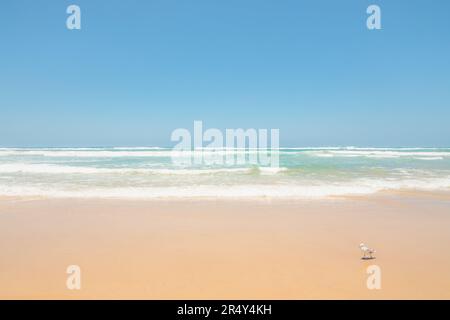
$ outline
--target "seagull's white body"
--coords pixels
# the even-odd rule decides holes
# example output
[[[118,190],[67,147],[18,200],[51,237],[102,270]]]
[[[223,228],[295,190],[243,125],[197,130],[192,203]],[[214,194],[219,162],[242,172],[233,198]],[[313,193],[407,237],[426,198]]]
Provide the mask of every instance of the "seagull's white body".
[[[366,245],[364,243],[360,243],[360,249],[362,250],[363,254],[363,258],[365,258],[369,257],[371,259],[373,258],[372,253],[373,255],[376,251],[375,250],[370,248]]]

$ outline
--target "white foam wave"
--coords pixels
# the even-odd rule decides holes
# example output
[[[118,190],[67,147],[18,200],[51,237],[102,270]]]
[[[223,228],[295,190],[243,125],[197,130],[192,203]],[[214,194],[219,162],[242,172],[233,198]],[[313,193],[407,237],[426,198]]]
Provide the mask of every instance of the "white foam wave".
[[[270,175],[277,174],[281,172],[287,171],[288,169],[289,168],[281,167],[258,167],[258,171],[262,174],[266,174]]]
[[[30,156],[53,157],[57,157],[76,158],[80,157],[85,158],[104,158],[127,157],[190,157],[204,155],[202,156],[212,155],[210,156],[225,155],[251,154],[270,153],[270,150],[237,150],[207,150],[207,149],[191,151],[184,151],[160,149],[155,149],[151,151],[131,150],[124,151],[96,150],[0,150],[0,156]]]
[[[412,157],[418,157],[422,159],[437,159],[438,157],[443,160],[443,157],[450,157],[450,152],[444,151],[392,151],[368,150],[364,151],[350,150],[321,150],[317,151],[305,151],[305,153],[311,156],[324,157],[357,157],[380,158],[389,158]]]
[[[58,189],[53,186],[41,187],[0,185],[0,195],[7,196],[32,196],[64,198],[103,198],[136,199],[181,198],[189,199],[194,198],[285,198],[289,199],[304,198],[325,198],[333,196],[358,195],[372,194],[384,190],[424,190],[428,191],[441,190],[450,191],[450,177],[421,180],[404,180],[400,181],[378,180],[361,180],[345,183],[334,183],[315,185],[241,185],[231,186],[209,185],[201,185],[178,187],[116,188],[106,188]]]
[[[420,160],[442,160],[445,158],[443,157],[416,157],[413,159]]]
[[[183,151],[173,150],[169,148],[151,147],[116,147],[112,148],[42,148],[38,149],[4,148],[0,148],[0,156],[38,156],[42,157],[101,158],[130,157],[192,157],[200,154],[207,155],[251,154],[277,151],[278,150],[254,149],[246,149],[240,148],[232,149],[228,148],[216,149],[204,148],[191,151]],[[319,148],[310,147],[306,148],[279,148],[278,154],[292,155],[305,154],[310,156],[325,157],[358,157],[381,158],[416,157],[424,158],[437,157],[450,157],[450,149],[428,148],[383,148],[327,147]]]
[[[119,151],[97,150],[2,150],[0,152],[0,156],[31,156],[54,157],[79,157],[102,158],[109,157],[107,158],[120,157],[169,157],[177,154],[171,152],[155,150],[153,151]],[[183,156],[183,154],[179,154],[179,156]]]
[[[225,174],[236,173],[250,173],[254,170],[251,168],[220,168],[200,169],[186,168],[182,169],[154,168],[98,168],[92,167],[70,166],[47,164],[36,164],[17,163],[13,164],[4,164],[0,165],[0,173],[8,173],[12,174],[17,173],[46,174],[137,174],[135,173],[144,174],[182,175],[191,175],[214,174],[227,173]],[[256,169],[262,173],[260,174],[275,174],[287,170],[287,168],[260,167]]]

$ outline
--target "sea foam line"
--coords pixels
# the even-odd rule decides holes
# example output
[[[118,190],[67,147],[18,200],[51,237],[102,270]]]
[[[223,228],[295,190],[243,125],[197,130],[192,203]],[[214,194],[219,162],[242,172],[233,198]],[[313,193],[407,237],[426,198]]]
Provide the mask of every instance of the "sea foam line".
[[[49,174],[131,174],[135,173],[146,174],[182,175],[193,175],[229,173],[252,173],[256,171],[262,174],[275,174],[287,170],[287,168],[258,167],[240,168],[225,168],[203,169],[167,169],[163,168],[159,169],[147,168],[104,168],[82,167],[47,164],[33,164],[18,163],[14,164],[0,164],[0,173],[12,173]]]
[[[324,198],[336,196],[357,195],[364,195],[373,194],[380,191],[393,190],[446,191],[450,191],[450,177],[421,180],[413,179],[397,181],[361,180],[344,183],[331,183],[316,185],[243,185],[228,186],[210,185],[152,187],[131,187],[91,188],[61,189],[50,185],[46,187],[0,185],[0,195],[7,196],[36,196],[54,198],[106,198],[129,199],[139,199],[180,198],[184,199],[207,198],[283,198],[287,199]]]
[[[279,150],[234,148],[234,149],[225,148],[219,149],[204,148],[191,151],[184,151],[172,150],[168,148],[150,147],[136,147],[132,148],[120,147],[113,148],[56,148],[29,149],[11,148],[0,148],[0,157],[15,156],[37,156],[46,157],[99,158],[130,157],[190,157],[201,154],[204,155],[218,155],[267,153],[276,152],[282,155],[304,155],[320,157],[358,157],[381,158],[416,157],[421,160],[433,157],[435,161],[440,157],[450,157],[450,149],[422,148],[376,148],[372,149],[368,148],[337,148],[332,147],[326,148],[280,148]]]

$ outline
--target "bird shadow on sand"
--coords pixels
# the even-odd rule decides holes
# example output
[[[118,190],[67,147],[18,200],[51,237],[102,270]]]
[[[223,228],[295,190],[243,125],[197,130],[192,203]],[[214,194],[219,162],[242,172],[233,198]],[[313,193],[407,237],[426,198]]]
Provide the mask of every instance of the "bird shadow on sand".
[[[361,260],[372,260],[376,259],[376,257],[362,257]]]

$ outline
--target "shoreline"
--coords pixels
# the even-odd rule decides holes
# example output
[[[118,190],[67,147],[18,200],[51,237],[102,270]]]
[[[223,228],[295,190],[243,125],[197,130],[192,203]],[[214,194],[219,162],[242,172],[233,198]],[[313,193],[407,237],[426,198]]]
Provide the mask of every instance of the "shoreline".
[[[68,199],[0,200],[0,299],[239,299],[450,299],[450,255],[446,247],[450,241],[450,198],[448,194],[425,193],[389,194],[328,200],[272,201],[198,200],[191,201]],[[80,266],[82,273],[82,289],[71,291],[66,288],[66,267],[74,264]],[[368,290],[366,286],[366,268],[373,264],[379,265],[382,271],[382,290]],[[361,260],[360,241],[378,250],[374,260]]]
[[[340,201],[363,200],[394,197],[410,197],[431,198],[443,200],[450,200],[450,190],[429,190],[407,189],[398,189],[394,190],[383,190],[365,194],[349,194],[341,195],[313,196],[309,197],[305,196],[292,197],[288,196],[243,196],[239,197],[227,196],[205,196],[153,197],[146,198],[142,197],[112,197],[90,196],[79,197],[61,196],[48,196],[38,195],[34,196],[30,195],[23,196],[9,195],[0,195],[0,203],[4,201],[56,201],[60,200],[73,201],[109,201],[151,203],[162,203],[166,202],[171,203],[211,202],[233,202],[264,203],[270,202],[279,203],[290,203]]]

